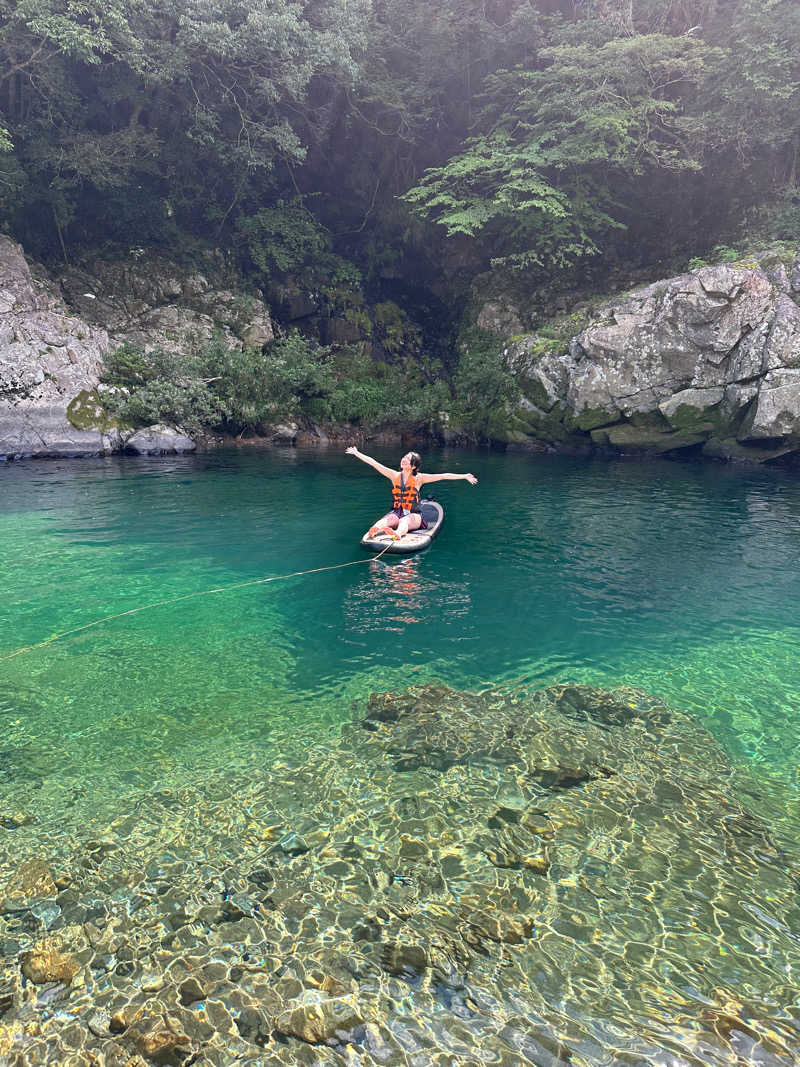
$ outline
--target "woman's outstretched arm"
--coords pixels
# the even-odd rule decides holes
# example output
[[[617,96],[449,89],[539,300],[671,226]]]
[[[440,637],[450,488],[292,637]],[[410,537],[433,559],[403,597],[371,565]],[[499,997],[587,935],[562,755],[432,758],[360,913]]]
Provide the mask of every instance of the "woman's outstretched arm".
[[[448,473],[432,474],[422,473],[417,476],[417,481],[421,484],[425,484],[445,480],[466,480],[472,485],[477,484],[477,479],[473,474],[469,473],[462,474],[456,473]]]
[[[387,467],[377,461],[371,457],[361,453],[355,446],[351,446],[346,449],[346,454],[352,455],[361,460],[389,479],[394,480],[397,476],[398,472]]]

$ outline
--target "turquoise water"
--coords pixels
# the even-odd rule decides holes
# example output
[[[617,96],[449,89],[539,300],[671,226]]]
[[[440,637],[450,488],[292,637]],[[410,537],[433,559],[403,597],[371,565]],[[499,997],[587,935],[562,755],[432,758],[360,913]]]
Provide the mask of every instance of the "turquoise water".
[[[27,462],[0,468],[0,551],[4,608],[0,656],[105,616],[190,593],[355,560],[358,565],[162,605],[85,630],[0,663],[0,781],[5,805],[24,804],[33,784],[40,792],[43,818],[62,819],[163,779],[174,784],[229,765],[257,767],[277,753],[296,754],[350,717],[353,701],[372,691],[435,679],[468,689],[494,684],[532,688],[562,681],[636,685],[698,716],[736,760],[756,767],[780,805],[795,803],[800,761],[800,663],[797,658],[800,536],[800,482],[791,473],[667,462],[598,461],[457,451],[432,451],[424,456],[426,470],[474,471],[480,484],[444,483],[430,488],[446,509],[445,525],[433,549],[417,557],[363,559],[357,538],[386,505],[388,482],[357,461],[336,451],[272,450],[254,453],[218,452],[187,458]],[[369,450],[390,464],[398,458],[384,448]]]

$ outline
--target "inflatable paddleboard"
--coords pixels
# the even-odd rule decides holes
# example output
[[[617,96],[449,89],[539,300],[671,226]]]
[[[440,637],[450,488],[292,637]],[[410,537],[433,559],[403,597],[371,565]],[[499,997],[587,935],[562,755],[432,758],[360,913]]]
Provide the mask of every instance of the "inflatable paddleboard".
[[[377,553],[386,550],[387,554],[404,554],[417,552],[429,547],[432,541],[437,535],[444,519],[444,512],[442,507],[438,502],[424,499],[421,503],[421,513],[428,527],[410,532],[397,541],[393,540],[386,534],[379,534],[372,537],[364,536],[361,540],[361,545],[370,552]]]

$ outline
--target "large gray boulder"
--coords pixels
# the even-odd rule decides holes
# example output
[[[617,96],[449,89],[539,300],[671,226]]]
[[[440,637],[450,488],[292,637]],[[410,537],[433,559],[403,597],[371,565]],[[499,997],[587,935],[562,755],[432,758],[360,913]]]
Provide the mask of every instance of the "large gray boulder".
[[[578,417],[586,411],[606,411],[609,423],[637,412],[651,412],[674,394],[684,390],[717,388],[729,382],[730,355],[740,342],[758,326],[771,309],[774,297],[772,284],[763,272],[725,267],[711,267],[652,286],[628,298],[622,305],[608,307],[609,323],[592,324],[577,337],[572,353],[576,363],[568,392],[568,403]]]
[[[765,269],[756,264],[709,266],[647,287],[609,304],[569,344],[559,345],[533,335],[515,339],[505,348],[505,360],[521,387],[524,399],[509,439],[520,444],[591,445],[620,450],[658,453],[701,447],[711,456],[761,461],[800,450],[800,311],[785,267]]]
[[[34,276],[18,244],[0,235],[0,456],[95,454],[112,451],[120,446],[120,433],[106,417],[91,419],[97,397],[95,391],[109,342],[106,330],[91,325],[71,314],[52,283],[41,271]]]
[[[191,438],[172,427],[161,424],[158,424],[139,430],[128,437],[125,443],[126,452],[141,455],[155,455],[172,454],[192,451],[196,448],[196,444]]]

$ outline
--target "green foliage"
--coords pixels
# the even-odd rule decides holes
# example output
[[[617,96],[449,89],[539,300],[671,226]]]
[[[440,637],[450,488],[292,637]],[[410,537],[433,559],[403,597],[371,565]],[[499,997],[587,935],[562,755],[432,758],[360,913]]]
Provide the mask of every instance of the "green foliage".
[[[741,258],[738,251],[725,244],[717,244],[712,251],[712,257],[718,262],[725,263],[734,262]]]
[[[296,332],[272,342],[265,350],[229,348],[220,336],[194,354],[177,358],[157,349],[145,354],[128,345],[107,356],[103,398],[107,411],[136,427],[161,422],[174,424],[193,434],[210,430],[232,433],[263,432],[277,419],[310,417],[316,420],[353,423],[373,428],[403,423],[412,428],[433,427],[450,404],[449,388],[443,381],[429,381],[418,364],[392,365],[374,362],[359,346],[345,346],[335,350],[321,346]],[[440,369],[430,367],[431,376]]]
[[[162,0],[0,0],[0,227],[13,233],[33,255],[78,261],[80,249],[110,241],[124,248],[157,244],[184,247],[191,238],[236,250],[258,285],[278,274],[314,291],[323,312],[357,327],[341,336],[369,335],[364,292],[378,309],[371,335],[393,362],[423,353],[423,341],[393,308],[407,300],[424,307],[426,285],[445,308],[457,306],[475,275],[501,263],[522,272],[518,284],[558,287],[553,277],[570,271],[580,287],[603,285],[604,258],[621,276],[656,260],[685,262],[692,251],[725,241],[747,248],[736,222],[765,217],[758,210],[787,190],[772,214],[776,236],[798,240],[797,147],[800,139],[800,6],[795,0],[637,0],[637,4],[563,0],[392,0]],[[257,377],[299,409],[324,413],[335,386],[290,381],[293,370],[262,364],[241,367],[241,401],[212,381],[208,393],[244,426],[257,426],[268,401],[246,383]],[[340,397],[340,409],[389,411],[390,399],[366,376],[354,379],[351,402]],[[331,370],[331,355],[318,350],[308,358]],[[432,395],[430,383],[420,381],[420,396]],[[718,250],[708,259],[731,262]],[[193,379],[216,377],[207,368]],[[147,381],[171,381],[167,372]]]
[[[772,211],[771,228],[778,239],[786,241],[800,241],[800,185],[790,185],[781,190],[775,206]]]
[[[238,217],[237,229],[245,240],[249,255],[253,262],[264,274],[269,275],[275,272],[288,273],[304,266],[324,252],[329,251],[330,241],[312,214],[299,198],[288,202],[280,200],[272,207],[262,209],[253,215]]]
[[[202,361],[204,374],[208,377],[222,417],[218,428],[226,428],[233,432],[256,431],[263,427],[277,412],[277,403],[271,375],[271,359],[259,348],[230,349],[221,339],[214,339],[204,351]]]
[[[419,330],[404,311],[395,303],[390,300],[373,305],[372,310],[374,321],[374,337],[389,356],[396,357],[402,354],[408,355],[420,352],[422,340]]]
[[[205,363],[203,355],[187,355],[179,360],[158,348],[144,354],[126,344],[107,357],[103,383],[111,387],[103,392],[103,402],[108,412],[134,426],[145,426],[160,423],[172,424],[192,435],[222,423],[226,414],[226,407],[214,393],[204,375]]]
[[[707,258],[699,257],[692,257],[688,263],[688,270],[692,271],[707,266],[711,263],[715,264],[728,263],[733,263],[742,259],[742,253],[726,244],[721,243],[714,246],[711,252],[707,253]]]
[[[309,403],[328,395],[330,388],[330,375],[327,363],[329,350],[295,332],[285,338],[275,341],[260,358],[252,356],[249,365],[245,363],[245,374],[239,373],[240,395],[246,395],[246,371],[252,366],[259,381],[258,387],[269,400],[268,417],[274,418],[280,415],[296,416],[302,414]]]
[[[448,409],[450,402],[450,391],[446,383],[440,379],[431,381],[424,375],[419,365],[412,363],[403,367],[374,361],[358,346],[351,346],[338,351],[333,358],[333,372],[334,382],[329,400],[329,417],[335,422],[347,422],[374,428],[402,424],[411,429],[432,428],[438,425],[441,412]],[[429,368],[432,373],[437,369]]]
[[[130,388],[143,384],[157,376],[157,372],[150,360],[146,359],[138,349],[130,343],[126,343],[109,353],[105,358],[105,369],[103,377],[103,381],[107,384],[124,388]]]
[[[465,331],[460,340],[460,356],[453,383],[453,415],[462,426],[480,439],[487,439],[499,433],[507,426],[509,409],[519,400],[520,391],[512,375],[504,365],[501,353],[501,343],[497,336],[476,328]]]
[[[712,52],[692,39],[650,35],[556,44],[539,52],[542,69],[501,71],[487,79],[487,102],[479,122],[490,131],[467,142],[465,149],[442,167],[430,170],[404,197],[417,213],[442,225],[450,236],[459,233],[474,236],[498,228],[512,254],[497,258],[518,266],[563,267],[581,256],[597,252],[596,237],[620,223],[615,171],[620,177],[637,176],[649,168],[696,169],[700,166],[692,141],[695,123],[683,116],[668,87],[677,83],[698,84]]]
[[[20,235],[42,245],[55,197],[63,200],[58,240],[88,233],[99,198],[121,206],[130,195],[145,188],[152,206],[169,206],[162,216],[215,236],[239,215],[259,218],[276,165],[300,165],[307,154],[303,139],[321,135],[322,111],[305,110],[310,87],[340,79],[351,83],[356,73],[355,55],[363,45],[365,0],[320,0],[313,7],[290,0],[179,0],[168,0],[156,7],[144,0],[0,0],[0,120],[28,182],[14,193]],[[273,234],[277,255],[292,255],[295,218],[286,231]],[[118,226],[115,237],[136,243],[139,236]],[[111,226],[115,212],[101,204],[99,215]],[[131,223],[147,225],[145,210]]]
[[[392,409],[396,403],[393,379],[386,365],[376,364],[357,347],[348,347],[340,351],[335,358],[335,382],[328,401],[327,415],[335,422],[353,423],[357,425],[380,426],[393,418]]]
[[[178,427],[191,435],[197,435],[207,428],[217,426],[225,416],[216,398],[203,380],[185,377],[179,380],[169,379],[156,379],[149,381],[135,390],[118,405],[116,397],[111,397],[108,405],[109,409],[133,425],[144,426],[159,423],[164,423]]]
[[[315,258],[312,274],[326,287],[339,290],[360,291],[363,283],[363,278],[361,272],[355,264],[335,254],[323,252]]]
[[[792,0],[738,0],[727,14],[711,24],[710,33],[724,49],[702,87],[702,104],[710,121],[706,123],[708,147],[714,150],[736,150],[741,160],[758,151],[773,153],[794,144],[800,130],[800,52],[796,44],[800,38],[800,7]]]

